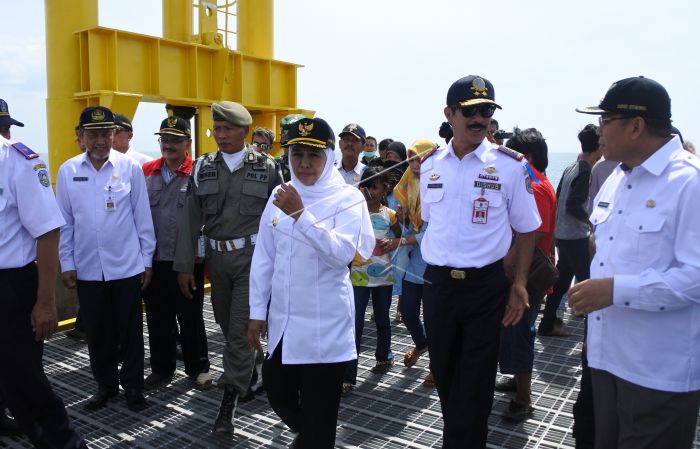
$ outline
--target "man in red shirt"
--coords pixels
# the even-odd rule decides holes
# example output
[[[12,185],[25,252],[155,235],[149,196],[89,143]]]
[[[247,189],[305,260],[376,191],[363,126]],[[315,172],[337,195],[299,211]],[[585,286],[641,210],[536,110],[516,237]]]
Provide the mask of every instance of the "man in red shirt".
[[[178,288],[177,272],[172,269],[179,226],[189,182],[193,167],[193,162],[189,154],[191,145],[190,126],[187,120],[175,116],[164,119],[158,132],[162,157],[144,164],[143,169],[146,180],[156,238],[156,248],[153,259],[153,277],[150,285],[144,293],[150,348],[152,373],[145,379],[144,386],[145,390],[152,390],[168,384],[172,378],[176,367],[176,342],[175,338],[176,318],[180,329],[180,340],[186,373],[199,389],[211,387],[212,379],[210,374],[206,333],[203,320],[204,272],[202,257],[195,264],[194,275],[196,287],[192,299],[186,298]]]
[[[534,326],[540,307],[541,302],[548,291],[531,291],[528,285],[529,301],[529,308],[520,322],[516,325],[502,328],[499,361],[501,374],[513,374],[514,376],[496,383],[495,389],[499,391],[513,391],[516,395],[503,415],[504,419],[517,422],[525,420],[532,416],[533,410],[531,404],[531,378],[534,356]],[[543,173],[548,166],[547,145],[541,133],[533,127],[522,131],[516,128],[513,137],[507,142],[507,146],[524,154],[528,161],[533,192],[542,223],[536,231],[537,246],[554,262],[554,237],[556,202],[556,194],[548,178]],[[504,262],[508,273],[509,260],[514,261],[514,255],[509,253]]]

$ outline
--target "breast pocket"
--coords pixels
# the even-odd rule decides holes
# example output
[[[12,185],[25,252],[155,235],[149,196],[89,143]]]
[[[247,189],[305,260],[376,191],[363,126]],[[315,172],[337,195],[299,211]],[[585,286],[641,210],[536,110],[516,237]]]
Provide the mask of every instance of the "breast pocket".
[[[624,259],[652,263],[657,259],[662,250],[663,236],[662,230],[666,221],[666,217],[660,214],[642,212],[638,213],[633,213],[626,217],[624,222],[625,226],[622,229],[625,234],[624,238],[626,243],[621,250],[619,256]]]
[[[266,182],[251,181],[245,181],[242,185],[240,208],[240,215],[261,215],[267,202],[268,197],[267,184]]]
[[[212,180],[200,181],[195,193],[200,199],[202,206],[202,211],[208,215],[215,215],[218,211],[218,199],[219,185],[216,179]]]
[[[421,201],[428,203],[437,203],[443,200],[444,194],[444,188],[428,188],[426,191],[425,198],[421,198]]]
[[[118,206],[125,202],[129,201],[130,194],[131,190],[131,186],[129,182],[119,183],[111,186],[111,190],[117,202]]]

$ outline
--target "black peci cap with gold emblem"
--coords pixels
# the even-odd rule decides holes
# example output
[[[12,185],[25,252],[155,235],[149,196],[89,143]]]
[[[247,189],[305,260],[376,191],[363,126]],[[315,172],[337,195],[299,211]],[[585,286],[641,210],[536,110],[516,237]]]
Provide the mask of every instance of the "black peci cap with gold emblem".
[[[177,116],[170,116],[162,121],[160,128],[158,132],[154,133],[156,135],[171,135],[176,136],[185,137],[189,138],[191,136],[190,125],[189,121]]]
[[[492,83],[485,78],[475,75],[469,75],[454,82],[448,90],[446,101],[446,105],[452,107],[463,107],[486,103],[492,104],[501,110],[501,106],[495,103],[495,91]]]
[[[324,148],[335,149],[335,137],[331,128],[327,122],[320,118],[302,118],[296,122],[289,130],[287,145],[304,145],[319,148]]]
[[[116,127],[113,114],[111,110],[102,106],[91,106],[84,109],[80,115],[79,128],[84,130],[99,129],[113,129]]]

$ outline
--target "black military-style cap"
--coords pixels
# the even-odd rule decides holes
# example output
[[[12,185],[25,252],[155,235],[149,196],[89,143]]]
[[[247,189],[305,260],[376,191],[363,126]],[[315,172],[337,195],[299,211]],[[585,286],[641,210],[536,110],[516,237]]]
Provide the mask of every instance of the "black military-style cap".
[[[289,135],[289,131],[295,122],[301,119],[306,118],[303,114],[290,114],[281,119],[280,126],[280,146],[284,147],[288,145]]]
[[[24,127],[24,124],[14,119],[10,116],[8,104],[2,99],[0,99],[0,126],[9,126],[13,125],[21,127]]]
[[[649,78],[638,76],[621,80],[612,84],[598,106],[576,108],[577,112],[589,114],[600,115],[607,113],[616,113],[624,115],[648,117],[652,118],[667,119],[671,117],[671,100],[665,88],[659,83]]]
[[[448,90],[446,101],[446,106],[457,107],[471,106],[476,104],[489,103],[493,104],[501,110],[501,106],[495,103],[495,91],[492,83],[485,78],[475,75],[469,75],[454,82]]]
[[[189,121],[186,120],[180,117],[170,116],[162,121],[160,128],[158,132],[154,133],[156,135],[170,135],[190,138],[191,134]]]
[[[116,127],[113,114],[111,110],[102,106],[90,106],[83,110],[80,116],[79,127],[84,130],[97,129],[113,129]]]
[[[342,138],[345,135],[350,134],[354,136],[364,142],[366,139],[366,134],[364,129],[359,125],[355,123],[352,123],[345,126],[342,131],[338,136]]]
[[[128,131],[133,131],[133,127],[131,122],[129,118],[126,116],[120,113],[114,113],[114,117],[115,123],[118,129],[122,129]]]
[[[289,129],[287,145],[305,145],[317,148],[324,148],[335,149],[335,137],[331,128],[327,122],[320,118],[302,118],[296,122]]]

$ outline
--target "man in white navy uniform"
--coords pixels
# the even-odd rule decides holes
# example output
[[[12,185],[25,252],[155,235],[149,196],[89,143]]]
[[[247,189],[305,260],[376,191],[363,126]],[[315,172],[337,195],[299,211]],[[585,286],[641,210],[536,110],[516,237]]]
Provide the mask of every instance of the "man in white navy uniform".
[[[59,252],[63,282],[67,288],[77,288],[84,328],[86,332],[91,369],[98,386],[96,394],[85,403],[85,408],[92,411],[104,407],[109,399],[117,395],[120,383],[125,391],[127,406],[132,411],[142,411],[147,405],[142,393],[144,382],[144,358],[141,292],[150,283],[152,260],[155,248],[155,236],[144,175],[138,162],[116,151],[111,151],[115,125],[113,114],[107,107],[86,107],[80,115],[80,137],[86,148],[86,152],[69,159],[59,168],[56,184],[57,202],[67,224],[61,228]],[[123,362],[120,371],[117,364],[120,358]]]
[[[424,307],[432,371],[441,402],[444,423],[443,448],[484,448],[486,443],[497,365],[501,324],[512,325],[520,320],[528,304],[527,275],[535,243],[535,231],[541,223],[532,190],[528,169],[522,154],[489,142],[486,137],[490,119],[499,106],[495,102],[493,85],[483,77],[470,75],[454,82],[448,91],[444,113],[454,132],[454,137],[447,146],[433,151],[424,158],[421,169],[421,210],[423,220],[429,223],[420,247],[426,262]],[[511,245],[513,229],[517,232],[515,276],[511,287],[504,271],[503,260]]]
[[[43,341],[55,332],[57,321],[55,301],[55,282],[58,266],[57,252],[59,231],[64,222],[53,195],[47,167],[37,154],[23,144],[0,137],[0,271],[0,281],[4,287],[0,301],[0,392],[22,430],[36,447],[63,448],[79,448],[87,446],[69,421],[63,402],[53,391],[44,372],[42,363]]]
[[[606,159],[622,162],[609,177],[594,200],[590,221],[594,225],[596,253],[591,263],[591,278],[572,287],[569,294],[570,305],[576,311],[588,314],[587,353],[591,374],[595,420],[595,445],[596,449],[669,448],[690,448],[693,444],[700,397],[700,241],[698,198],[700,194],[700,162],[697,157],[684,151],[679,137],[671,133],[671,101],[667,92],[658,82],[642,77],[632,77],[612,84],[599,106],[577,109],[578,113],[599,114],[599,142]]]

